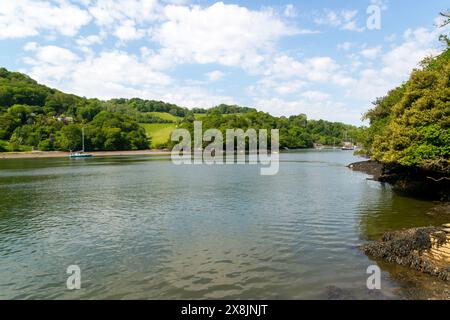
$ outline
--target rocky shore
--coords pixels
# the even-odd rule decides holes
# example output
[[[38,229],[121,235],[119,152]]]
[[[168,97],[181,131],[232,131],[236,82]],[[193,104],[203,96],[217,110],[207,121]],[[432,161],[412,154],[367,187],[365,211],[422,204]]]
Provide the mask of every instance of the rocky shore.
[[[361,250],[368,256],[388,262],[408,267],[436,277],[450,283],[450,224],[442,227],[426,227],[409,229],[385,233],[381,239],[361,246]],[[387,166],[372,160],[352,163],[348,166],[351,170],[363,172],[369,174],[373,180],[392,185],[394,191],[414,197],[438,201],[437,205],[424,214],[436,217],[448,216],[450,219],[450,182],[449,178],[440,174],[417,169],[407,168],[400,166]]]
[[[437,277],[445,281],[450,281],[450,229],[445,227],[435,227],[417,228],[385,233],[380,241],[372,242],[361,247],[362,251],[371,257],[382,259],[388,262],[410,267],[417,270]]]
[[[398,165],[385,165],[373,160],[369,160],[350,164],[348,167],[355,171],[360,171],[372,175],[372,179],[381,182],[391,184],[394,190],[400,193],[414,197],[440,201],[450,201],[450,177],[440,173],[427,171],[417,168],[410,168]]]

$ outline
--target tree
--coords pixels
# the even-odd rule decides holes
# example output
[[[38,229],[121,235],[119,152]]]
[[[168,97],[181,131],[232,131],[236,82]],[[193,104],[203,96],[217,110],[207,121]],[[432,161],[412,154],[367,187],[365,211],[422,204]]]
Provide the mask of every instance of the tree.
[[[383,163],[397,164],[445,173],[450,173],[450,59],[450,49],[448,48],[438,57],[425,59],[422,63],[423,69],[413,71],[409,80],[402,86],[388,93],[386,97],[379,99],[375,102],[375,107],[366,114],[366,118],[370,120],[371,124],[368,136],[368,145],[371,156],[375,159]]]
[[[59,149],[67,151],[71,151],[80,150],[82,147],[82,132],[81,128],[77,125],[73,124],[68,125],[63,127],[57,136],[56,140],[56,144]]]

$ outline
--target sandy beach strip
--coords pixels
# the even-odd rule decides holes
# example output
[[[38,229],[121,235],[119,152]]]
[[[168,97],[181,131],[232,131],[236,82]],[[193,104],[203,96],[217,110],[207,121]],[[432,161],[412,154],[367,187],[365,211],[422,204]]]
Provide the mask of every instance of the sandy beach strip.
[[[69,157],[70,153],[69,152],[53,151],[34,151],[32,152],[0,152],[0,159],[14,159],[37,158],[50,158],[65,157]],[[116,156],[121,156],[144,155],[170,155],[172,152],[165,150],[138,150],[134,151],[103,151],[87,152],[95,157]]]

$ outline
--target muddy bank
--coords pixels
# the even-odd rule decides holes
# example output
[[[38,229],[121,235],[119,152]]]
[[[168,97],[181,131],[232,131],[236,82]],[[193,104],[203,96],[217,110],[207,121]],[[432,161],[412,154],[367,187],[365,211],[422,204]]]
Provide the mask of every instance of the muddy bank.
[[[394,263],[412,268],[425,273],[435,276],[444,281],[450,281],[450,240],[449,229],[445,227],[426,227],[424,228],[416,228],[393,232],[389,232],[383,235],[382,239],[362,246],[361,248],[364,253],[371,257],[378,258],[390,263]]]
[[[450,177],[440,173],[427,171],[417,168],[410,168],[397,165],[384,165],[376,161],[370,160],[351,164],[347,167],[355,171],[364,172],[372,176],[372,179],[381,182],[389,183],[395,191],[406,195],[415,197],[441,201],[450,201]]]

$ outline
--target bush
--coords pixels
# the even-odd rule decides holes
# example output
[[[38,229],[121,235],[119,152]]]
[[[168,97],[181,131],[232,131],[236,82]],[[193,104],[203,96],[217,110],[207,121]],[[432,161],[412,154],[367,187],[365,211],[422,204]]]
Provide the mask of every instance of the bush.
[[[49,139],[45,139],[40,142],[38,146],[38,149],[42,151],[49,151],[53,150],[53,145],[51,141]]]

